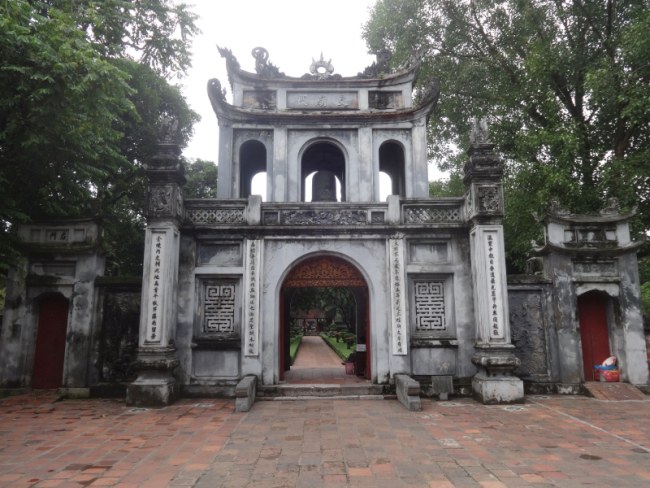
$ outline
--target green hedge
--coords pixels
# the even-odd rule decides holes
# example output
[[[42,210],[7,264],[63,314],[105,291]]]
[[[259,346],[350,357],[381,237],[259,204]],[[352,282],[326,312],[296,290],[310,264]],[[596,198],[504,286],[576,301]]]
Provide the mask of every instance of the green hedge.
[[[356,344],[353,344],[350,346],[344,342],[338,342],[337,338],[329,336],[327,333],[321,333],[320,336],[337,354],[343,361],[347,360],[350,354],[356,350]]]
[[[290,343],[290,356],[291,364],[293,364],[297,355],[301,342],[303,336],[299,334],[299,336],[292,337]]]

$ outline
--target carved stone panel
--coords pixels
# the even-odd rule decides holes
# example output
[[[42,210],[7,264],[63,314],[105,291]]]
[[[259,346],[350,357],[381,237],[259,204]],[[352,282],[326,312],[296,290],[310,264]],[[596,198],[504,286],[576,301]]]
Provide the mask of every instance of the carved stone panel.
[[[358,96],[358,92],[315,92],[289,91],[287,94],[287,108],[291,109],[310,110],[355,110],[359,108]]]
[[[511,335],[512,341],[515,346],[515,355],[521,360],[521,364],[515,372],[516,375],[525,377],[536,376],[547,376],[549,372],[547,344],[545,325],[546,321],[542,290],[511,290],[509,292],[509,300]]]
[[[501,190],[499,185],[477,185],[476,190],[477,211],[480,213],[501,213],[503,210],[503,205],[501,195]]]
[[[325,210],[285,210],[280,212],[280,224],[303,225],[360,225],[368,223],[368,213],[364,210],[329,209]]]
[[[101,334],[98,359],[96,364],[99,382],[127,382],[134,380],[135,372],[133,366],[136,356],[138,344],[141,291],[137,289],[130,291],[115,291],[105,290],[103,308]]]
[[[370,91],[368,94],[370,108],[382,110],[393,109],[400,109],[404,108],[403,98],[401,91]]]
[[[276,92],[268,90],[262,90],[258,91],[244,91],[243,98],[243,107],[245,108],[263,110],[274,110],[277,106]]]
[[[149,195],[149,216],[155,218],[179,218],[182,216],[183,208],[182,194],[180,188],[175,184],[171,183],[163,185],[151,185]]]

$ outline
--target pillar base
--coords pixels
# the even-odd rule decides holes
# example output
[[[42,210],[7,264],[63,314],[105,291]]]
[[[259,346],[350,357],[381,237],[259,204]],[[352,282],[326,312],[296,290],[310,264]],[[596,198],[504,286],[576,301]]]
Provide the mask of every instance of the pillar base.
[[[179,386],[175,380],[150,380],[146,381],[139,378],[136,381],[128,385],[126,400],[127,405],[141,407],[160,407],[167,406],[175,402],[179,398],[180,390]]]
[[[472,380],[472,385],[474,394],[474,398],[484,404],[501,404],[524,403],[524,388],[523,381],[516,377],[487,377],[479,373]]]
[[[479,369],[472,381],[472,385],[475,399],[485,404],[508,404],[524,402],[524,388],[523,381],[514,375],[513,371],[520,365],[520,360],[512,354],[512,347],[506,348],[487,348],[473,356],[472,361]]]
[[[172,357],[173,349],[146,351],[140,350],[136,364],[138,371],[138,376],[136,380],[127,386],[126,404],[134,406],[143,407],[160,407],[170,405],[178,399],[180,394],[180,387],[172,373],[173,369],[178,365],[178,360]]]

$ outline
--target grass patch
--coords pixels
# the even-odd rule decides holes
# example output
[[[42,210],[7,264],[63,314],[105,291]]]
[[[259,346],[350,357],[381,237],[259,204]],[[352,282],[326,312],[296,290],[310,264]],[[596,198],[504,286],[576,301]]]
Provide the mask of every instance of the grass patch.
[[[291,364],[293,364],[297,355],[302,338],[302,335],[300,335],[292,338],[291,337],[290,346],[290,360]]]
[[[355,351],[356,346],[348,347],[345,342],[337,342],[337,338],[331,337],[325,333],[321,333],[320,336],[337,354],[343,361],[347,360],[350,354]]]

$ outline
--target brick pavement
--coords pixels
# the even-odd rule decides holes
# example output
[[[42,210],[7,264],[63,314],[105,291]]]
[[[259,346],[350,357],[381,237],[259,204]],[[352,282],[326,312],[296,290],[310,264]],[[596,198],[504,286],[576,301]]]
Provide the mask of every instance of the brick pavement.
[[[394,400],[356,400],[262,401],[246,414],[234,413],[234,400],[184,399],[162,410],[133,409],[116,400],[84,400],[56,402],[52,393],[39,393],[0,399],[0,487],[92,486],[149,487],[179,486],[210,487],[350,487],[523,487],[650,487],[650,401],[604,401],[583,397],[555,396],[530,396],[522,406],[484,406],[466,398],[446,402],[423,401],[423,412],[408,412]]]

